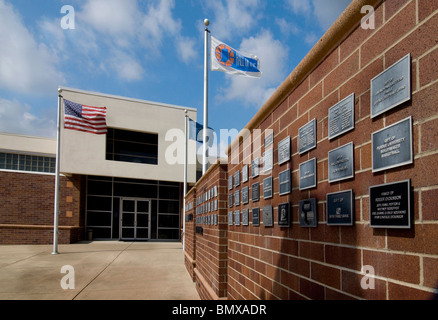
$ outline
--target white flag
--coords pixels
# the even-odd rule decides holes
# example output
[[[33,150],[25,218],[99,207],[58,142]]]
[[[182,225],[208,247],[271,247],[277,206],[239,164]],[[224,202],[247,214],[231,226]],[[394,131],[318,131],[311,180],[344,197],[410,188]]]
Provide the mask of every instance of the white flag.
[[[260,70],[260,62],[257,56],[240,52],[223,43],[212,36],[211,37],[211,42],[210,46],[211,50],[211,71],[221,71],[230,74],[260,78],[262,74]]]

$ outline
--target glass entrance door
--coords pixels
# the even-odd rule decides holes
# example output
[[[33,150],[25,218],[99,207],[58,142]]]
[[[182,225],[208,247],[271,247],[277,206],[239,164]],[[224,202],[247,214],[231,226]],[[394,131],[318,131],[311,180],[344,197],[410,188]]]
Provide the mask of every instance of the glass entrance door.
[[[123,240],[149,240],[151,231],[150,224],[151,226],[150,204],[149,200],[129,198],[121,198],[121,209],[120,238]]]

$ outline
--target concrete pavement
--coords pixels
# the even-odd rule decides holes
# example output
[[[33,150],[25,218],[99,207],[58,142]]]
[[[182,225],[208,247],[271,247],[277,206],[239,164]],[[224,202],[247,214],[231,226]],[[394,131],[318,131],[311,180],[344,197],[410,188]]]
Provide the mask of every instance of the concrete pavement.
[[[76,244],[59,246],[60,255],[52,255],[52,246],[0,246],[0,300],[200,300],[195,287],[185,268],[182,247],[180,243],[134,242],[111,242],[85,242]],[[63,289],[61,285],[72,286],[74,277],[74,289]],[[63,266],[72,266],[67,269],[61,273]]]

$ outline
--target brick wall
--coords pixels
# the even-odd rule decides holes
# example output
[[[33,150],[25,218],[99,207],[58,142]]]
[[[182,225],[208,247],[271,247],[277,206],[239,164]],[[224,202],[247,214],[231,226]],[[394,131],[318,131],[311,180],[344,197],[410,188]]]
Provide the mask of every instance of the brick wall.
[[[265,227],[262,219],[259,227],[253,225],[251,218],[248,226],[229,226],[228,234],[228,299],[430,299],[438,286],[438,214],[434,200],[438,193],[438,175],[436,167],[438,160],[438,108],[438,63],[438,1],[388,0],[383,2],[375,1],[376,30],[364,30],[359,26],[360,16],[355,12],[356,26],[347,33],[342,42],[326,45],[324,55],[306,57],[302,65],[310,69],[298,83],[294,77],[300,70],[292,73],[288,80],[296,83],[286,92],[283,85],[248,125],[252,135],[244,137],[244,141],[257,141],[261,138],[262,143],[252,143],[250,148],[241,140],[237,147],[231,146],[227,175],[232,175],[251,159],[250,154],[264,154],[265,129],[271,129],[274,134],[273,149],[273,198],[263,200],[263,174],[233,189],[232,193],[245,187],[259,182],[261,195],[259,202],[233,206],[233,211],[272,205],[274,227]],[[369,186],[411,179],[414,221],[410,230],[370,228]],[[377,173],[372,173],[371,134],[409,116],[413,117],[414,163]],[[412,57],[412,100],[374,119],[370,118],[370,80],[409,53]],[[327,208],[326,194],[350,189],[354,190],[354,226],[327,226],[326,212]],[[355,94],[355,129],[333,140],[328,140],[328,109],[352,93]],[[354,142],[354,178],[331,184],[328,180],[328,151],[350,142]],[[300,227],[298,216],[298,201],[310,198],[318,198],[318,226],[314,228]],[[317,148],[300,155],[298,151],[298,129],[313,119],[317,121]],[[299,191],[299,164],[314,158],[317,162],[317,188]],[[288,228],[278,227],[278,204],[290,201],[292,214],[292,225]],[[287,169],[292,171],[292,190],[290,194],[279,196],[278,173]],[[278,143],[287,137],[291,138],[291,161],[278,166]],[[375,289],[363,289],[360,281],[364,279],[363,266],[373,266],[375,273]],[[363,1],[356,1],[348,9],[360,10],[359,3],[368,4]],[[344,23],[341,18],[337,23],[331,30],[341,30]],[[197,256],[197,265],[204,259]]]
[[[185,200],[186,206],[190,206],[188,210],[186,210],[185,217],[185,237],[184,241],[185,265],[193,281],[195,281],[195,272],[194,270],[196,266],[196,252],[195,229],[195,222],[196,196],[196,187],[194,187],[186,194]]]
[[[53,244],[53,221],[54,199],[54,187],[55,177],[51,175],[5,172],[0,172],[0,198],[3,202],[0,208],[0,244]],[[76,242],[83,239],[84,225],[84,200],[81,196],[81,189],[84,179],[80,176],[65,177],[63,175],[60,179],[60,207],[59,228],[61,233],[59,239],[59,244]]]

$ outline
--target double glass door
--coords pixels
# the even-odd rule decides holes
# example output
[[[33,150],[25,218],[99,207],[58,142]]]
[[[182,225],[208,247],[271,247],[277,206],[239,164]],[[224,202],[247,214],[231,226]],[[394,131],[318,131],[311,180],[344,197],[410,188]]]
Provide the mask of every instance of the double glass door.
[[[149,240],[151,236],[151,227],[150,200],[139,199],[133,198],[121,198],[121,213],[120,234],[122,240]]]

